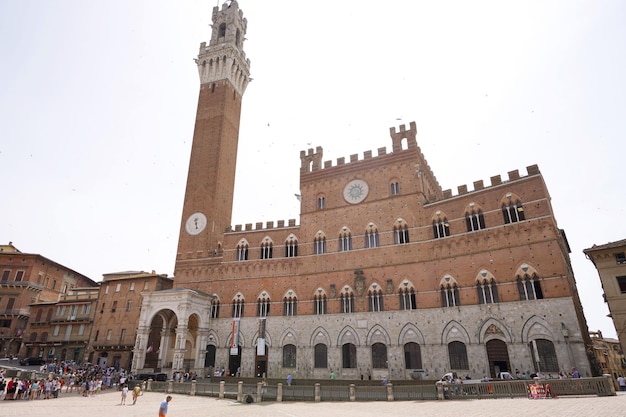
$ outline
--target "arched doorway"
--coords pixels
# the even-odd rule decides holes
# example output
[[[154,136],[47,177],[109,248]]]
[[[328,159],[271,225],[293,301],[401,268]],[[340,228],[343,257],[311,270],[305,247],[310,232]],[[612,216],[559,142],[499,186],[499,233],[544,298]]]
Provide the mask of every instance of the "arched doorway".
[[[490,372],[492,378],[497,378],[501,372],[510,371],[510,364],[507,345],[506,342],[499,339],[492,339],[487,342],[486,345],[487,354]]]
[[[217,350],[215,345],[207,345],[206,348],[205,360],[204,365],[205,368],[214,369],[216,364],[215,365],[216,359],[216,352]]]
[[[151,320],[145,357],[144,369],[148,368],[159,369],[172,367],[173,353],[173,348],[175,345],[175,330],[178,324],[177,318],[174,312],[168,309],[165,309],[158,312]]]

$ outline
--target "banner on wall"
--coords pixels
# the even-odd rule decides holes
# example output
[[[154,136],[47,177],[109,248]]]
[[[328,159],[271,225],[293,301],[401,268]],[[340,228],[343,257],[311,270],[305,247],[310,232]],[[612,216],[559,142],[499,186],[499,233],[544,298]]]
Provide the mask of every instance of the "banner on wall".
[[[259,319],[259,325],[257,343],[257,356],[264,356],[265,354],[265,335],[266,323],[266,319],[267,318],[263,317]]]
[[[240,319],[239,317],[233,319],[232,328],[232,334],[230,350],[230,354],[234,356],[238,355],[239,351],[238,352],[239,341]]]

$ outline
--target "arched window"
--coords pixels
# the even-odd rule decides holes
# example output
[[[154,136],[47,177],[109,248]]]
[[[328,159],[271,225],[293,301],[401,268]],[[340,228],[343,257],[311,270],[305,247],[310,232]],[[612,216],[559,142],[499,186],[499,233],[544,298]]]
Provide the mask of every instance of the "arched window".
[[[456,281],[450,275],[446,275],[441,283],[440,292],[441,290],[442,307],[447,307],[460,306],[459,290]]]
[[[412,310],[416,309],[416,296],[414,286],[407,281],[404,281],[399,289],[399,293],[400,309],[403,310]]]
[[[368,292],[368,296],[369,312],[379,312],[384,311],[383,300],[383,293],[381,288],[376,284],[372,284]]]
[[[413,342],[409,342],[404,345],[405,369],[422,369],[422,362],[420,345]]]
[[[552,341],[545,339],[538,339],[530,341],[529,345],[532,359],[533,357],[534,368],[536,372],[544,373],[551,372],[558,373],[560,369],[557,358],[554,345]]]
[[[283,347],[283,368],[295,368],[296,366],[296,346],[292,344],[288,344],[284,346]]]
[[[372,369],[386,369],[388,366],[387,361],[387,348],[385,344],[381,343],[374,343],[371,348],[372,360]]]
[[[347,228],[345,226],[339,236],[339,251],[342,252],[348,251],[352,250],[352,239],[350,230]]]
[[[481,230],[485,228],[485,223],[483,213],[480,208],[476,209],[475,203],[470,203],[469,207],[466,210],[465,217],[467,229],[468,232],[474,231]]]
[[[249,247],[248,242],[244,239],[242,239],[239,243],[237,247],[237,261],[241,261],[248,260],[248,251]]]
[[[261,244],[261,259],[271,259],[273,256],[273,244],[271,240],[267,237],[266,237]]]
[[[402,219],[398,219],[395,223],[393,228],[394,240],[394,244],[404,244],[409,243],[409,229],[407,223]]]
[[[366,229],[365,232],[365,247],[368,248],[375,248],[379,247],[379,236],[377,227],[372,223],[370,223]]]
[[[213,318],[219,318],[220,304],[219,298],[214,294],[214,298],[215,297],[212,301],[211,306],[211,310],[210,317]]]
[[[297,298],[295,294],[292,290],[289,290],[283,299],[283,316],[297,316]]]
[[[316,344],[314,348],[314,368],[328,368],[327,361],[327,346],[324,344]]]
[[[391,190],[391,195],[398,195],[399,193],[399,182],[395,181],[390,184]]]
[[[319,315],[327,314],[327,298],[326,294],[323,289],[319,288],[314,296],[314,314]]]
[[[245,300],[240,292],[233,298],[232,305],[232,317],[235,318],[239,318],[244,317],[244,312]]]
[[[322,210],[326,208],[325,199],[324,195],[317,198],[317,206],[318,210]]]
[[[507,197],[502,201],[502,211],[505,224],[514,223],[525,220],[524,209],[520,199],[510,193],[505,196]]]
[[[476,280],[476,286],[480,305],[481,304],[485,304],[498,303],[499,301],[496,281],[492,274],[486,270],[481,270]]]
[[[314,239],[314,254],[318,255],[319,254],[325,254],[326,252],[326,238],[323,232],[319,231],[318,231]]]
[[[221,23],[219,27],[219,32],[218,37],[221,38],[226,36],[226,25],[225,23]]]
[[[442,218],[444,219],[433,220],[433,230],[434,238],[441,238],[445,237],[450,236],[450,232],[449,225],[447,218]]]
[[[344,287],[344,290],[340,293],[341,311],[343,313],[354,313],[354,295],[349,287]]]
[[[530,277],[527,273],[522,276],[517,275],[517,281],[518,289],[520,296],[521,301],[530,300],[543,299],[543,295],[542,290],[540,285],[540,281],[536,274],[532,274]]]
[[[457,341],[453,341],[448,344],[448,350],[450,366],[450,369],[455,370],[468,370],[469,368],[466,346],[464,343]]]
[[[298,241],[296,237],[292,234],[286,239],[285,244],[285,257],[294,257],[298,256]]]
[[[260,317],[265,317],[269,316],[270,312],[270,297],[264,290],[257,300],[257,316]]]
[[[342,346],[342,368],[356,368],[357,366],[356,346],[351,343],[347,343]]]

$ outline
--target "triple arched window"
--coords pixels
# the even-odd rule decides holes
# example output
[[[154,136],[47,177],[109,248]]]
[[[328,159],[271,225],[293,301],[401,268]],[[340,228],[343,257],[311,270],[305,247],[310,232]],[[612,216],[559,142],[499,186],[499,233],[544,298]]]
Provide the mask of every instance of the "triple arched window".
[[[394,238],[394,244],[404,244],[409,243],[409,230],[408,226],[404,220],[400,218],[395,222],[393,230]]]
[[[377,227],[372,223],[370,223],[365,231],[365,248],[377,248],[380,244],[379,239],[379,235]]]
[[[506,199],[503,199],[502,206],[502,212],[505,224],[514,223],[525,220],[524,208],[519,198],[518,198],[510,193],[506,195]]]
[[[343,228],[339,236],[339,251],[342,252],[348,251],[352,250],[352,238],[350,230],[346,227],[343,227]]]
[[[442,307],[447,307],[460,306],[460,300],[458,287],[456,281],[450,275],[446,275],[442,281],[440,285],[441,299],[442,303]]]
[[[292,234],[286,239],[285,244],[285,257],[294,257],[298,256],[298,241],[296,237]]]

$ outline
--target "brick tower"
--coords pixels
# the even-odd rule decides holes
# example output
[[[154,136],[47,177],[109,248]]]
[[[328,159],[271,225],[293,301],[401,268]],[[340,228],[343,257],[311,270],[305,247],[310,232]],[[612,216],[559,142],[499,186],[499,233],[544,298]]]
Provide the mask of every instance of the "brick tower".
[[[230,226],[231,220],[242,96],[249,81],[249,71],[250,63],[243,51],[247,22],[236,0],[222,4],[221,10],[214,6],[212,14],[212,32],[209,44],[201,43],[197,62],[200,79],[200,90],[187,181],[175,268],[175,276],[188,274],[178,274],[184,271],[189,272],[221,255],[223,234],[226,228]]]

